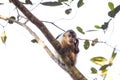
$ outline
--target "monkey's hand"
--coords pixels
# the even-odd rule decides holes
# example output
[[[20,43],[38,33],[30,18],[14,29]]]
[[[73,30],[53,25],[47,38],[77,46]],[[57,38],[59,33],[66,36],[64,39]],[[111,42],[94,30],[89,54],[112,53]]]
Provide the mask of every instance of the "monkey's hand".
[[[75,46],[74,51],[76,55],[79,51],[79,46],[78,48],[79,44],[79,41],[80,40],[76,39],[74,44]]]

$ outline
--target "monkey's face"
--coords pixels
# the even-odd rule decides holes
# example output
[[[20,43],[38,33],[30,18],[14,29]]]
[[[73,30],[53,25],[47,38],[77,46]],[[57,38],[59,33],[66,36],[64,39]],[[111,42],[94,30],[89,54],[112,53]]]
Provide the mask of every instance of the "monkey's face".
[[[74,33],[66,32],[64,35],[66,41],[68,45],[74,45],[74,43],[76,39],[76,34]]]

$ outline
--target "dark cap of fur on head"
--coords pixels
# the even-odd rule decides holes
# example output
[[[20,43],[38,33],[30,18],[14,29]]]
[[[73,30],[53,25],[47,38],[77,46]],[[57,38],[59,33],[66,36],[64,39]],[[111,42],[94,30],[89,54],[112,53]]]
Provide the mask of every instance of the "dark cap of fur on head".
[[[70,32],[70,34],[74,34],[75,32],[71,29],[66,31],[65,32],[65,33],[59,34],[56,38],[57,39],[63,34],[63,37],[64,35],[66,32]]]
[[[72,30],[68,30],[64,33],[69,32],[71,33],[69,34],[73,34],[76,33]]]

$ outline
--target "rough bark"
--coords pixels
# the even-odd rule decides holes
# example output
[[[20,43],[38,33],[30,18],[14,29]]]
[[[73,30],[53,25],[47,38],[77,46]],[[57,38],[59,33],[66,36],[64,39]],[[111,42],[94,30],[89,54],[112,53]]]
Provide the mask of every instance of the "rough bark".
[[[60,44],[53,36],[42,22],[31,13],[22,3],[17,0],[11,0],[16,7],[20,10],[21,10],[22,13],[35,25],[36,25],[37,29],[38,27],[39,29],[45,36],[55,49],[57,51],[58,51],[59,54],[62,54],[62,49]],[[68,73],[73,79],[74,80],[87,80],[86,77],[84,77],[80,71],[74,66],[71,66],[67,65],[67,69],[68,67],[67,71],[65,68],[64,71],[65,69],[67,73],[68,71]],[[66,63],[65,59],[64,60]]]

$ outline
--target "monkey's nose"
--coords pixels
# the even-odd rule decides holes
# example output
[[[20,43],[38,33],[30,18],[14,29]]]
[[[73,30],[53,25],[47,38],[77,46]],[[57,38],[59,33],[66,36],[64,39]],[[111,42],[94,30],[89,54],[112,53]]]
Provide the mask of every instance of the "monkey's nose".
[[[71,40],[68,42],[72,43],[75,41]]]

